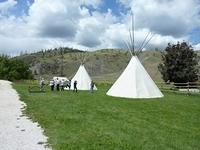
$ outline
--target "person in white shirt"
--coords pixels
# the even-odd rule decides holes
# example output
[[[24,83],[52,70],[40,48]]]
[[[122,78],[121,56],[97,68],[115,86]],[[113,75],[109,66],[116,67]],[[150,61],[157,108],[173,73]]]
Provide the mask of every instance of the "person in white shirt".
[[[66,89],[68,87],[70,91],[71,87],[71,79],[67,82]]]
[[[60,83],[61,89],[61,91],[64,91],[64,86],[65,80],[63,78]]]
[[[54,87],[55,83],[53,79],[50,81],[51,92],[52,91],[54,91]]]
[[[40,83],[40,91],[44,91],[44,88],[45,82],[43,78],[41,78]]]
[[[60,91],[60,80],[57,78],[55,82],[56,87],[57,91]]]

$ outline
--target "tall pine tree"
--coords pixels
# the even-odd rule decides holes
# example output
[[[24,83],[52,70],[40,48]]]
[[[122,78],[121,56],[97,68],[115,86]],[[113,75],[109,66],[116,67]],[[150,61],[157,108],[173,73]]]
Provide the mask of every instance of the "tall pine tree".
[[[198,75],[199,69],[197,68],[198,62],[198,57],[196,53],[194,51],[192,47],[185,42],[179,43],[179,42],[176,44],[171,44],[169,43],[168,45],[162,53],[162,62],[163,63],[159,64],[158,68],[162,75],[163,80],[166,82],[184,83],[189,82],[194,82],[198,80]]]

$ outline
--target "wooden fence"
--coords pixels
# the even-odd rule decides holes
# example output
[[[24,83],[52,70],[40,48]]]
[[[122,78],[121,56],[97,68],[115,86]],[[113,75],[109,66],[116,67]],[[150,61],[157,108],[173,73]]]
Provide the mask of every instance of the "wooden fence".
[[[156,82],[156,83],[161,90],[168,91],[180,92],[189,93],[189,94],[192,93],[200,93],[200,82],[195,82],[179,83],[170,82],[172,83],[158,82]]]

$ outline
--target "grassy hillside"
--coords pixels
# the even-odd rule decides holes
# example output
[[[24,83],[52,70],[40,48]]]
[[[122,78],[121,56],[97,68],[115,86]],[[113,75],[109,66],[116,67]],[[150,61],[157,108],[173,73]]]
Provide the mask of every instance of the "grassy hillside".
[[[129,53],[125,51],[108,49],[109,50],[99,50],[97,51],[84,53],[86,57],[85,66],[89,73],[95,81],[106,81],[113,82],[121,73],[124,69],[128,63],[131,57]],[[50,78],[54,76],[60,76],[61,72],[61,68],[62,56],[59,49],[55,49],[57,50],[46,51],[30,54],[19,56],[19,58],[23,60],[30,65],[33,72],[36,78],[42,76],[46,78]],[[63,55],[63,75],[69,78],[73,77],[79,67],[82,55],[83,55],[83,51],[74,50],[66,49]],[[161,76],[157,68],[157,66],[161,60],[160,52],[156,51],[147,51],[140,54],[139,58],[146,69],[153,79],[157,81],[161,81]]]
[[[71,91],[58,92],[56,91],[52,92],[48,90],[44,93],[29,93],[27,89],[30,84],[17,82],[14,85],[20,95],[21,100],[27,104],[26,112],[31,119],[38,122],[44,129],[45,133],[49,138],[48,142],[54,150],[80,150],[78,149],[87,150],[200,150],[200,125],[200,106],[199,95],[194,95],[186,96],[185,94],[181,94],[170,92],[163,92],[165,98],[155,99],[132,99],[118,98],[106,96],[106,92],[110,86],[108,85],[97,85],[99,90],[92,94],[87,91],[79,91],[78,93],[74,93]]]
[[[127,65],[131,57],[130,53],[126,51],[109,49],[100,50],[89,52],[84,53],[83,51],[66,48],[62,48],[63,60],[63,75],[71,79],[75,73],[80,65],[83,54],[85,57],[85,66],[89,73],[95,81],[114,82]],[[52,78],[54,76],[61,76],[61,64],[62,60],[61,49],[54,49],[52,50],[41,51],[36,53],[19,56],[19,58],[26,62],[26,63],[30,64],[32,70],[36,78],[42,76],[48,79]],[[145,51],[138,56],[140,60],[152,78],[156,81],[162,81],[160,72],[158,70],[158,65],[161,61],[161,55],[160,51]],[[200,52],[198,52],[199,57],[200,56]]]

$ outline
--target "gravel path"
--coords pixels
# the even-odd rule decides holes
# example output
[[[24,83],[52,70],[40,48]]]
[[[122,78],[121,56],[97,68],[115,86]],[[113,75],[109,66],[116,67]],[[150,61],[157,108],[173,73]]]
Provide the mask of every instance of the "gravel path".
[[[39,127],[37,123],[33,123],[32,121],[22,114],[22,110],[25,105],[24,103],[19,100],[19,97],[17,93],[12,87],[10,82],[6,81],[0,80],[0,150],[51,150],[48,148],[44,148],[46,147],[47,137],[43,135],[43,130]]]

